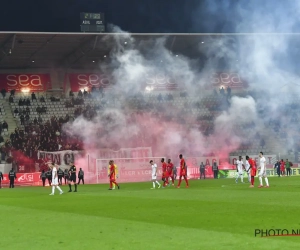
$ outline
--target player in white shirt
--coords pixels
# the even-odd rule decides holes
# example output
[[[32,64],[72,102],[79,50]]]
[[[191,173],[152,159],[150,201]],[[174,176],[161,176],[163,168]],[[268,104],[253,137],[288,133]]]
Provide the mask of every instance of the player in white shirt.
[[[267,179],[266,170],[266,160],[264,156],[263,157],[263,152],[260,152],[259,155],[259,172],[258,176],[259,176],[260,185],[257,187],[259,188],[263,187],[263,184],[262,177],[266,178],[265,179],[266,186],[264,187],[268,188],[269,186],[268,177]]]
[[[245,170],[248,176],[248,178],[249,184],[251,181],[251,172],[250,174],[251,170],[251,167],[248,161],[249,157],[247,154],[245,164]]]
[[[161,186],[161,185],[157,180],[157,164],[154,163],[152,159],[150,162],[152,169],[152,178],[153,188],[150,189],[155,189],[155,184],[157,184],[159,189]]]
[[[58,177],[57,172],[58,168],[56,164],[52,163],[48,163],[49,168],[52,170],[52,184],[51,182],[52,188],[52,193],[49,195],[54,195],[55,191],[55,186],[60,192],[60,194],[63,194],[63,192],[61,188],[59,187],[58,182]]]
[[[244,165],[242,159],[241,155],[240,157],[239,155],[239,160],[236,161],[237,173],[236,179],[235,182],[238,183],[238,179],[240,176],[241,180],[241,183],[245,183],[243,181],[243,169]]]

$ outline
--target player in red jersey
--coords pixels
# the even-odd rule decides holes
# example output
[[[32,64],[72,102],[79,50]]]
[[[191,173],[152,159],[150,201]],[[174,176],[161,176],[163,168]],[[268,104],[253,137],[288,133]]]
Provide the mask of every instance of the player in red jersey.
[[[246,156],[246,160],[247,160],[250,166],[251,182],[251,183],[250,187],[253,188],[254,186],[254,178],[256,175],[256,164],[254,160],[248,156]]]
[[[174,185],[174,177],[173,170],[174,166],[172,162],[171,163],[171,159],[168,159],[167,169],[169,178],[171,178],[172,182],[173,187]]]
[[[169,185],[168,179],[169,177],[167,169],[168,164],[167,166],[167,164],[164,160],[164,158],[161,158],[162,168],[162,179],[164,183],[163,182],[163,187],[167,186],[168,185]]]
[[[281,176],[285,176],[285,163],[283,159],[281,159],[280,164],[280,166]]]
[[[182,155],[182,154],[179,155],[180,163],[180,175],[178,184],[177,188],[180,188],[180,183],[181,185],[182,176],[185,180],[186,184],[186,188],[190,187],[189,186],[187,178],[187,167],[184,159]]]
[[[119,190],[120,188],[120,187],[116,181],[116,167],[113,161],[111,160],[109,163],[109,173],[108,177],[110,178],[110,186],[109,190],[113,190],[112,189],[113,182],[118,188]]]

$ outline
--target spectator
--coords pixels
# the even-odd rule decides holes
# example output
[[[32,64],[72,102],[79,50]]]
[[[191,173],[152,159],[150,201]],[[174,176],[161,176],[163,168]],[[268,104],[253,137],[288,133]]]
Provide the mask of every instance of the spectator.
[[[5,146],[2,146],[0,149],[1,158],[1,162],[5,161],[6,155],[6,151]]]
[[[4,130],[8,130],[8,125],[6,121],[4,120],[2,124],[3,131]]]
[[[31,95],[32,103],[35,99],[37,102],[37,100],[36,96],[34,92],[33,91]]]
[[[71,89],[69,92],[69,97],[72,97],[70,98],[74,97],[74,94]]]
[[[25,119],[28,123],[30,119],[30,118],[29,114],[26,114]]]
[[[81,90],[79,90],[78,93],[78,97],[81,98],[83,97],[83,94]]]
[[[44,104],[41,108],[41,112],[46,114],[47,112],[47,107],[45,107]]]
[[[7,93],[6,89],[3,88],[1,91],[1,93],[3,97],[3,100],[6,96],[6,91]]]
[[[104,89],[101,85],[99,88],[99,92],[102,98],[104,97]]]
[[[38,123],[41,124],[42,124],[43,121],[40,115],[38,118]]]
[[[25,105],[24,104],[24,103],[23,99],[19,99],[18,105],[21,106]]]
[[[24,125],[25,119],[24,115],[22,114],[20,117],[21,126],[22,125]]]
[[[9,103],[14,103],[14,101],[13,96],[10,96],[9,99]]]
[[[30,110],[29,107],[26,107],[25,114],[28,115],[30,114]]]
[[[14,113],[14,117],[17,117],[19,112],[17,107],[16,109],[15,107]]]
[[[53,96],[50,97],[51,102],[55,102],[59,101],[59,98],[56,98]]]
[[[25,102],[26,107],[27,106],[30,106],[31,104],[30,99],[28,97]]]
[[[60,117],[59,120],[60,123],[63,123],[64,122],[64,118],[62,117]]]
[[[84,89],[83,95],[85,99],[87,96],[88,92]]]
[[[4,139],[2,135],[0,133],[0,143],[1,145],[4,141]]]
[[[74,103],[73,105],[72,100],[70,101],[67,100],[65,103],[65,107],[67,108],[74,107]]]
[[[66,123],[69,122],[69,116],[70,115],[66,114],[65,119],[64,119]]]
[[[10,94],[13,98],[15,95],[15,90],[13,88],[10,92]]]
[[[221,87],[220,89],[220,93],[221,95],[225,95],[225,91],[224,87]]]
[[[13,131],[10,135],[10,140],[14,140],[16,137],[16,135]]]
[[[228,97],[231,97],[231,89],[229,85],[227,88],[227,93]]]
[[[42,96],[41,95],[40,102],[45,102],[45,98]]]
[[[40,106],[39,105],[36,109],[36,111],[38,114],[39,116],[42,112],[42,110]]]

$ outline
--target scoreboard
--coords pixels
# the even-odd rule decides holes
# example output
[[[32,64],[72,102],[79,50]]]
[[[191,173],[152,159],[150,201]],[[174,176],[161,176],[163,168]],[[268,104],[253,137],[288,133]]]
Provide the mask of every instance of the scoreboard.
[[[81,32],[96,32],[94,33],[101,32],[105,32],[104,14],[102,13],[88,13],[82,12],[84,13],[80,13],[80,18],[81,22],[80,27],[81,25]]]

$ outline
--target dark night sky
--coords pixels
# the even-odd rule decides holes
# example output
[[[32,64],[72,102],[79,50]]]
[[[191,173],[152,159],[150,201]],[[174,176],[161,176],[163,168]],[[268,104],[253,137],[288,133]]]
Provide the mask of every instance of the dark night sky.
[[[8,0],[1,6],[0,27],[0,31],[33,31],[56,32],[80,32],[80,25],[79,12],[104,12],[106,16],[106,21],[117,25],[126,31],[135,32],[184,32],[233,32],[231,23],[221,19],[229,15],[234,17],[234,13],[230,13],[230,7],[226,14],[220,8],[220,14],[217,21],[215,16],[206,14],[205,0],[47,0]],[[209,24],[213,23],[212,22],[216,23],[212,28]]]
[[[0,20],[0,31],[28,31],[59,32],[80,32],[80,12],[101,12],[105,13],[107,23],[111,23],[118,26],[123,30],[135,33],[158,33],[162,32],[183,33],[207,32],[211,33],[240,32],[253,32],[257,28],[260,32],[269,31],[261,24],[273,22],[274,26],[273,31],[286,32],[286,29],[280,27],[291,19],[295,24],[292,30],[299,30],[300,25],[297,11],[300,11],[300,4],[295,0],[286,0],[282,1],[270,0],[154,0],[46,0],[8,0],[2,2]],[[252,18],[257,12],[261,17],[255,19],[267,19],[267,21],[255,26],[252,23],[258,21]],[[241,22],[248,23],[249,28],[247,27],[237,31],[236,28]]]

